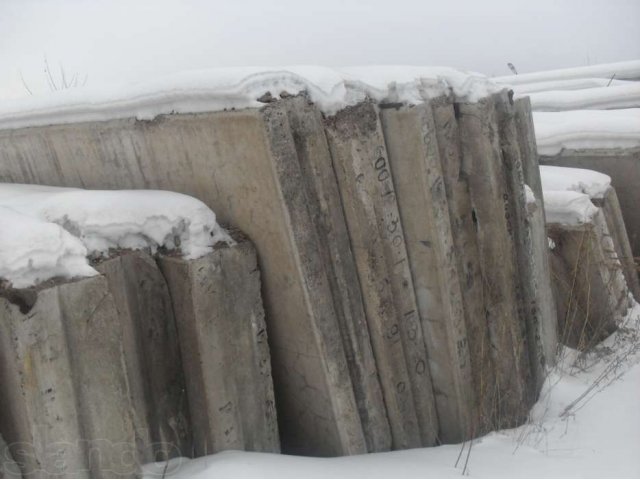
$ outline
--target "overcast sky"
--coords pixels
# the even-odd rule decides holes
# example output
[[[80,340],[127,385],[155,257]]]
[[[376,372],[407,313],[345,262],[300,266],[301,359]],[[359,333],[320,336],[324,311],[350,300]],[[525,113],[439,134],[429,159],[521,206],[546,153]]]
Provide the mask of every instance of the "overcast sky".
[[[386,64],[443,65],[495,75],[509,74],[506,63],[511,61],[521,73],[539,70],[635,59],[640,59],[640,0],[634,0],[326,0],[113,0],[0,0],[0,99],[27,95],[19,75],[35,93],[49,91],[43,70],[45,56],[58,79],[61,64],[69,78],[76,73],[90,85],[133,81],[181,70],[224,66],[314,64],[332,66]]]

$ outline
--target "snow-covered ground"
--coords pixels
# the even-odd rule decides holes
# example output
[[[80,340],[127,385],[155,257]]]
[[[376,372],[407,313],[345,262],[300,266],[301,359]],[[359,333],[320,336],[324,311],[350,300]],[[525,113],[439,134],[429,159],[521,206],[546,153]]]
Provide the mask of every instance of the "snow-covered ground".
[[[178,249],[187,258],[197,258],[206,254],[218,241],[231,241],[225,231],[217,224],[215,214],[202,202],[192,197],[173,192],[148,190],[89,190],[17,184],[0,184],[0,265],[0,277],[11,282],[14,287],[20,288],[36,284],[54,277],[68,278],[89,276],[97,274],[89,265],[87,255],[106,255],[110,249],[148,249],[154,253],[161,246],[171,250]]]
[[[559,353],[559,363],[548,376],[539,400],[532,410],[528,424],[515,429],[496,432],[464,444],[359,456],[325,459],[232,451],[191,460],[178,458],[170,462],[147,465],[146,477],[232,478],[245,477],[285,478],[350,477],[439,477],[554,478],[640,477],[640,305],[635,304],[622,327],[590,354],[582,356],[567,347]]]

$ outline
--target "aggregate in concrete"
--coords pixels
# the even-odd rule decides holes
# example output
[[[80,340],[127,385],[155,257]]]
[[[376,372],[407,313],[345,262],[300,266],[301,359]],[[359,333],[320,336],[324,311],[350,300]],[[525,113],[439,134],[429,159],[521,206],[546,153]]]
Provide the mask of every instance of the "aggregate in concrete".
[[[393,438],[393,448],[400,449],[435,444],[438,429],[433,393],[426,352],[401,221],[396,201],[393,182],[377,108],[373,103],[365,102],[341,111],[325,120],[325,127],[357,267],[368,321]]]
[[[118,314],[105,277],[93,277],[81,280],[56,284],[52,281],[38,289],[22,289],[0,298],[0,370],[1,390],[0,428],[26,478],[48,477],[128,477],[140,475],[133,421],[132,405],[128,394]]]
[[[165,460],[172,457],[190,455],[192,450],[188,413],[188,405],[177,334],[171,301],[165,280],[152,257],[143,251],[126,251],[102,262],[95,268],[106,277],[118,311],[123,331],[123,347],[127,369],[129,390],[134,407],[134,423],[138,440],[141,459],[146,463]]]
[[[18,465],[13,459],[13,457],[9,449],[1,435],[0,436],[0,478],[7,479],[19,478],[23,478],[20,469]]]
[[[247,240],[230,247],[222,247],[199,259],[185,260],[180,257],[160,256],[159,264],[168,284],[175,314],[189,401],[195,455],[200,456],[230,449],[270,452],[280,452],[279,441],[266,328],[260,290],[260,279],[254,248]]]
[[[432,379],[439,424],[439,441],[446,443],[457,443],[472,436],[471,423],[474,417],[474,393],[457,256],[455,250],[432,108],[426,103],[415,107],[386,108],[381,111],[381,118],[404,235],[425,342],[428,348],[429,368]]]

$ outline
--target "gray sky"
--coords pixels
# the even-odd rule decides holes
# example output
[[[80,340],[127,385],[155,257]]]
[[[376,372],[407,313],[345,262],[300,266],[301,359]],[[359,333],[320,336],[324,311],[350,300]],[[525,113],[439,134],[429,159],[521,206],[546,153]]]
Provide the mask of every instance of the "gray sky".
[[[313,64],[331,66],[385,64],[443,65],[495,75],[509,74],[506,62],[513,62],[521,73],[540,70],[635,59],[640,59],[640,1],[636,0],[302,0],[112,0],[0,0],[0,99],[27,95],[19,74],[36,94],[49,91],[43,70],[45,55],[56,78],[61,64],[68,75],[88,76],[87,85],[142,80],[147,77],[181,70],[223,66]]]

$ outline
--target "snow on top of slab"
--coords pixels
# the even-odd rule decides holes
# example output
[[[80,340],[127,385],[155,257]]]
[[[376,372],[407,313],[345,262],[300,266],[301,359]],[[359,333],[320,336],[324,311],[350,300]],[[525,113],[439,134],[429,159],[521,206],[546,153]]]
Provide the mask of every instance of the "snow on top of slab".
[[[528,83],[513,86],[513,90],[517,95],[521,95],[546,91],[568,91],[595,88],[599,87],[620,86],[634,84],[630,81],[602,78],[577,78],[579,79],[560,80],[556,80],[540,82]]]
[[[620,86],[601,87],[588,89],[566,91],[558,90],[541,92],[529,94],[532,110],[537,111],[593,110],[604,109],[615,109],[640,107],[640,82],[630,82],[632,83]]]
[[[621,62],[603,64],[581,67],[570,68],[536,72],[525,74],[502,76],[492,78],[497,82],[514,86],[518,85],[558,80],[565,80],[585,78],[611,78],[623,80],[628,79],[640,79],[640,60],[632,60]]]
[[[577,226],[591,222],[598,212],[598,208],[592,203],[590,197],[585,194],[573,191],[543,191],[545,216],[547,223]]]
[[[0,207],[0,272],[0,279],[9,280],[14,288],[22,288],[34,285],[55,277],[71,278],[97,275],[96,271],[89,265],[86,258],[87,250],[81,241],[58,225],[21,214],[9,208]]]
[[[13,220],[18,221],[22,218],[37,229],[45,245],[61,236],[65,242],[58,240],[48,263],[56,264],[53,259],[72,265],[66,270],[44,269],[38,274],[40,262],[35,262],[31,276],[25,276],[23,265],[4,261],[6,256],[11,256],[11,240],[19,247],[19,238],[9,237],[5,243],[0,244],[1,276],[22,287],[31,280],[38,281],[55,276],[86,276],[89,267],[85,255],[90,254],[107,254],[110,249],[149,249],[154,253],[158,248],[179,249],[186,259],[197,258],[210,252],[215,244],[221,241],[230,242],[228,234],[217,224],[215,214],[203,203],[193,197],[173,192],[146,190],[101,191],[14,184],[0,184],[0,208],[14,213],[3,224],[3,231],[13,231]],[[37,259],[42,249],[38,244],[26,242],[21,251],[21,258],[29,259],[31,255]],[[71,264],[66,260],[69,248],[73,253]],[[68,249],[63,242],[70,243]]]
[[[161,114],[218,111],[227,109],[258,108],[265,105],[257,100],[268,91],[276,98],[283,91],[293,95],[305,90],[314,102],[327,114],[332,114],[347,106],[353,105],[369,97],[379,101],[404,101],[414,103],[422,101],[423,96],[452,92],[461,98],[472,101],[504,88],[481,74],[461,72],[451,68],[441,67],[386,66],[374,67],[355,67],[339,70],[316,66],[297,66],[278,68],[250,67],[213,69],[185,72],[141,83],[100,88],[86,87],[53,92],[47,95],[30,97],[3,102],[0,106],[0,128],[6,129],[32,126],[105,120],[134,117],[140,120],[150,120]]]
[[[542,188],[546,195],[546,191],[573,191],[585,194],[594,199],[598,199],[603,198],[611,183],[611,178],[607,175],[593,170],[543,165],[540,169]]]
[[[534,123],[538,153],[542,155],[554,155],[559,153],[564,149],[607,149],[632,148],[640,146],[640,109],[608,110],[604,111],[594,110],[583,110],[560,112],[533,112]]]

